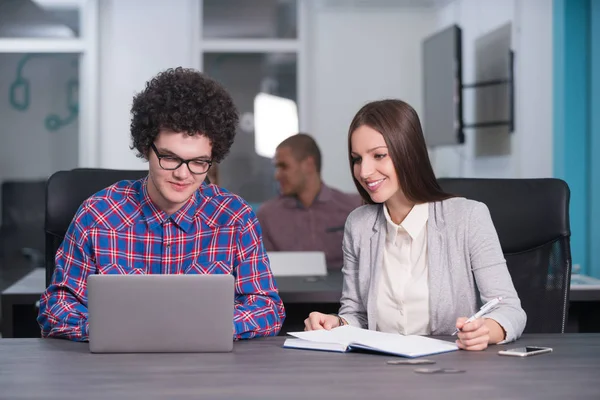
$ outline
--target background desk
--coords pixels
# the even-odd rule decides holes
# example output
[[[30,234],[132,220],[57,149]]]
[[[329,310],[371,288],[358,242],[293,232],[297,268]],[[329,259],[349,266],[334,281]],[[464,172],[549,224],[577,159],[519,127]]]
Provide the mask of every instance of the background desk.
[[[33,332],[36,332],[36,336],[39,336],[39,327],[35,319],[38,309],[36,305],[40,298],[41,294],[45,287],[45,270],[42,268],[36,268],[12,285],[7,288],[2,292],[0,301],[2,316],[2,337],[8,338],[15,337],[31,337]]]
[[[326,277],[278,277],[276,280],[278,286],[284,303],[334,303],[339,304],[342,290],[343,278],[341,271],[331,271]],[[570,301],[600,301],[600,279],[593,278],[585,275],[573,274],[571,280]]]
[[[330,271],[327,276],[321,277],[275,277],[281,298],[285,304],[303,303],[320,304],[324,303],[335,304],[338,308],[342,291],[343,277],[341,271]]]
[[[342,271],[332,271],[327,276],[315,278],[297,277],[277,277],[276,282],[282,299],[286,307],[287,316],[281,333],[303,329],[303,321],[311,311],[320,311],[326,313],[334,313],[338,311],[342,288]],[[36,269],[2,292],[2,337],[32,337],[31,332],[39,335],[39,329],[35,320],[36,311],[35,306],[45,286],[45,273],[43,269]],[[600,332],[600,280],[579,275],[573,275],[570,297],[571,302],[569,323],[566,331],[575,332]]]
[[[465,369],[466,373],[447,375],[424,375],[414,373],[414,366],[392,366],[385,363],[389,356],[352,353],[345,354],[280,348],[285,338],[279,337],[236,342],[232,353],[208,354],[89,354],[88,344],[52,339],[0,339],[0,398],[90,399],[99,398],[190,399],[272,399],[291,398],[314,399],[360,398],[445,399],[599,399],[600,390],[600,334],[567,334],[563,335],[525,335],[517,345],[537,345],[554,347],[553,353],[524,359],[498,356],[496,351],[516,345],[494,346],[483,352],[456,352],[432,356],[438,367]]]
[[[600,332],[600,280],[583,275],[576,274],[572,275],[570,295],[569,320],[569,324],[567,327],[570,331],[585,332]]]

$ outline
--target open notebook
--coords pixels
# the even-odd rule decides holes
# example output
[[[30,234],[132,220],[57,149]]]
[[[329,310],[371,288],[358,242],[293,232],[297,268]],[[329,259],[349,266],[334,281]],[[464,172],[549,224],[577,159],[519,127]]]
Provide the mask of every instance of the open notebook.
[[[283,347],[290,348],[341,352],[345,352],[355,349],[363,349],[393,355],[412,358],[459,350],[455,343],[416,335],[406,336],[390,333],[379,332],[352,327],[347,325],[327,331],[322,330],[303,332],[287,332],[294,337],[286,340]]]

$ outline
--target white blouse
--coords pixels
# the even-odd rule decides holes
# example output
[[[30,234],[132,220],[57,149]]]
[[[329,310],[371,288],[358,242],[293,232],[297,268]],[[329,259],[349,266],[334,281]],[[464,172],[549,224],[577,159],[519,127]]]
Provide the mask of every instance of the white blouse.
[[[386,206],[383,207],[386,220],[386,239],[376,307],[377,311],[376,324],[378,331],[398,333],[406,335],[430,335],[429,312],[429,299],[427,249],[427,222],[429,214],[428,203],[415,205],[400,225],[395,224],[392,220]]]

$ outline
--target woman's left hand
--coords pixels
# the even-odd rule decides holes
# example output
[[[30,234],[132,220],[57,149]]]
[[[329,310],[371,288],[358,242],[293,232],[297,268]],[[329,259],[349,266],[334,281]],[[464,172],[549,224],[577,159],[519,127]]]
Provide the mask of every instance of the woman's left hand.
[[[456,327],[460,331],[457,333],[458,339],[456,343],[460,349],[477,351],[486,349],[490,340],[490,330],[483,318],[479,318],[471,322],[465,324],[468,318],[462,317],[457,319],[456,323]]]

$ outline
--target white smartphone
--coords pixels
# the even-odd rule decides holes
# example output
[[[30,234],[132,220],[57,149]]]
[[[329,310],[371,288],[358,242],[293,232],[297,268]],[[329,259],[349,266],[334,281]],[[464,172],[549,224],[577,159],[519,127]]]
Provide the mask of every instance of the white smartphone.
[[[532,356],[551,352],[554,350],[548,347],[528,346],[523,347],[515,348],[504,350],[498,352],[499,355],[511,356],[524,357]]]

